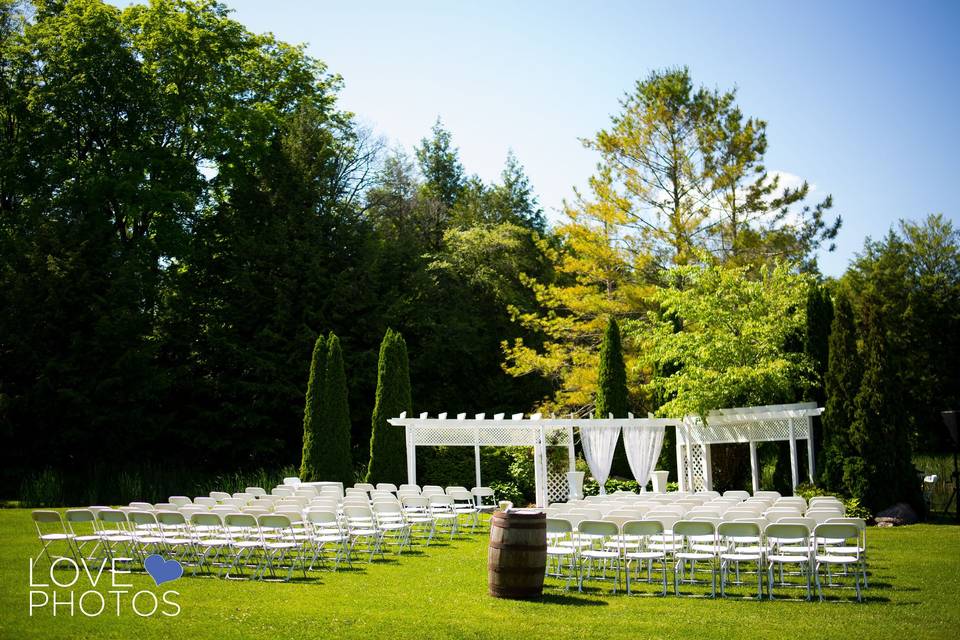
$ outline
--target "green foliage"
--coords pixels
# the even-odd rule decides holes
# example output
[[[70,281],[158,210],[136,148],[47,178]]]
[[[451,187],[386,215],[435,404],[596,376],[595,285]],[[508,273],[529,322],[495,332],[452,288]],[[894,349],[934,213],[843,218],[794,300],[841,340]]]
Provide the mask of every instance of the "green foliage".
[[[408,359],[406,343],[400,334],[388,329],[381,344],[375,405],[373,413],[369,465],[365,481],[370,483],[387,482],[399,484],[406,480],[406,449],[403,429],[388,424],[387,420],[398,416],[402,413],[412,414],[412,406]]]
[[[635,493],[639,491],[639,485],[635,480],[631,480],[615,478],[609,478],[604,485],[607,494],[611,494],[617,491],[630,491]],[[599,495],[599,485],[595,479],[591,478],[584,481],[583,491],[585,496],[592,496]]]
[[[829,357],[829,340],[834,313],[829,290],[824,285],[815,285],[810,287],[807,299],[806,328],[804,335],[804,351],[809,358],[820,381],[816,388],[821,396]]]
[[[912,452],[902,390],[898,384],[884,328],[875,315],[868,315],[865,321],[866,328],[863,343],[864,372],[854,404],[855,410],[849,433],[851,454],[844,459],[843,483],[847,493],[856,498],[873,511],[879,511],[900,501],[910,502],[918,510],[923,510],[918,478],[912,463]]]
[[[825,383],[829,358],[829,340],[833,314],[833,305],[828,288],[822,284],[811,286],[807,299],[806,326],[803,349],[812,366],[817,382],[807,393],[806,398],[815,401],[819,407],[823,407],[826,400]],[[823,466],[823,439],[822,416],[812,418],[812,428],[815,460],[819,470]]]
[[[919,223],[902,221],[879,241],[868,240],[841,282],[849,293],[858,323],[865,323],[868,317],[882,325],[903,403],[902,413],[910,433],[911,443],[921,451],[950,451],[951,447],[938,412],[960,406],[960,294],[960,231],[943,215],[931,215]]]
[[[48,468],[22,479],[19,494],[19,505],[25,507],[49,507],[60,506],[64,504],[62,478],[55,470]]]
[[[813,497],[822,496],[831,496],[836,497],[844,503],[846,517],[862,518],[866,521],[870,521],[874,515],[861,503],[859,498],[828,491],[814,485],[807,483],[802,483],[794,489],[794,494],[802,497],[808,501]]]
[[[605,418],[611,414],[616,418],[626,418],[629,408],[626,372],[623,358],[619,328],[615,318],[610,316],[600,349],[600,355],[597,390],[595,401],[595,415],[599,418]]]
[[[327,345],[324,336],[320,335],[316,338],[310,365],[303,420],[303,447],[299,477],[305,481],[314,481],[323,480],[323,453],[325,446],[323,441],[324,433],[322,426],[324,418],[324,395],[327,358]]]
[[[651,380],[647,388],[664,399],[657,412],[664,416],[705,415],[709,410],[733,406],[758,405],[796,401],[795,391],[810,385],[812,378],[809,362],[802,353],[792,353],[784,346],[792,336],[803,331],[809,278],[781,264],[771,268],[763,267],[756,279],[751,279],[746,267],[714,266],[679,266],[669,273],[669,285],[658,289],[655,297],[660,309],[650,314],[646,322],[633,322],[628,325],[627,333],[642,343],[644,360],[651,368],[673,372]]]
[[[509,501],[516,506],[525,506],[531,502],[527,496],[516,483],[508,481],[493,481],[488,485],[494,492],[497,501]]]
[[[455,205],[465,182],[464,171],[458,156],[458,150],[453,146],[450,132],[445,129],[438,117],[433,127],[431,138],[423,138],[416,151],[416,155],[420,170],[425,180],[423,188],[429,198],[437,200],[440,204],[448,209]]]
[[[771,257],[798,262],[815,259],[812,254],[822,242],[834,239],[840,224],[839,217],[830,223],[824,219],[832,204],[830,196],[813,207],[803,204],[811,189],[806,183],[796,189],[782,188],[776,175],[769,175],[763,164],[767,146],[765,120],[745,117],[736,102],[736,90],[724,91],[696,87],[687,67],[653,71],[622,98],[620,112],[612,117],[610,126],[584,144],[602,155],[592,186],[605,203],[627,213],[623,236],[652,256],[661,267],[686,264],[697,259],[697,252],[708,251],[719,261],[742,265],[758,265],[769,261]],[[787,215],[796,204],[792,221]]]
[[[627,378],[621,343],[620,331],[615,318],[610,316],[600,347],[594,414],[599,418],[606,418],[611,415],[616,418],[625,418],[630,410],[627,386]],[[622,438],[618,440],[611,466],[611,473],[615,475],[630,475],[630,470]]]
[[[536,486],[534,461],[531,449],[527,448],[512,449],[512,457],[513,459],[508,468],[510,478],[513,482],[529,501],[535,501]]]
[[[346,487],[354,483],[354,473],[351,452],[351,426],[348,399],[348,389],[339,337],[331,332],[327,341],[327,352],[322,399],[323,414],[321,420],[322,428],[318,434],[321,440],[317,467],[319,471],[319,480],[341,481]]]
[[[843,487],[843,471],[845,459],[853,455],[849,432],[854,420],[856,396],[860,387],[862,376],[862,367],[857,345],[857,334],[852,306],[846,293],[842,290],[838,292],[829,340],[828,366],[825,378],[826,405],[823,417],[823,454],[820,469],[821,481],[827,489],[836,491]]]

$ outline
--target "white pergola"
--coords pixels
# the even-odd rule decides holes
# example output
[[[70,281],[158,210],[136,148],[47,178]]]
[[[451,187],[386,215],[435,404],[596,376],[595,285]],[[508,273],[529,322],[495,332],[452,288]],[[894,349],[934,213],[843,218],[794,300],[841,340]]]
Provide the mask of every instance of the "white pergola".
[[[821,414],[823,409],[817,407],[816,402],[725,409],[709,412],[705,421],[697,416],[686,416],[677,430],[676,448],[678,475],[681,491],[712,490],[712,473],[709,444],[732,443],[749,444],[750,452],[753,491],[759,490],[760,480],[756,446],[758,442],[789,441],[792,486],[796,487],[799,483],[797,440],[806,440],[808,456],[808,477],[811,483],[815,476],[812,418]]]
[[[548,474],[546,448],[552,446],[567,447],[569,471],[575,470],[574,429],[597,429],[631,427],[662,430],[667,426],[676,426],[680,421],[670,419],[636,418],[631,415],[626,419],[562,418],[543,418],[541,414],[533,414],[526,420],[523,413],[515,414],[508,418],[503,413],[487,419],[482,413],[469,420],[464,412],[450,419],[445,412],[432,419],[424,412],[417,418],[407,417],[404,412],[400,417],[387,420],[392,425],[405,427],[408,482],[416,485],[416,446],[472,446],[474,450],[476,486],[481,486],[480,446],[533,446],[537,506],[542,507],[548,503]]]
[[[631,414],[626,419],[581,417],[555,418],[534,414],[527,418],[521,413],[507,417],[502,413],[488,419],[483,413],[469,419],[464,412],[451,419],[444,412],[431,419],[426,412],[417,417],[407,417],[406,413],[388,420],[391,425],[405,428],[408,483],[417,484],[416,446],[470,446],[474,448],[476,486],[481,486],[480,446],[533,446],[537,507],[544,507],[548,502],[548,484],[547,446],[567,447],[569,471],[575,470],[574,427],[583,435],[595,429],[638,429],[662,432],[667,427],[675,427],[678,480],[682,491],[712,490],[710,444],[747,443],[750,448],[753,490],[759,490],[760,480],[756,446],[757,442],[790,441],[792,483],[795,488],[799,484],[797,440],[806,440],[808,452],[808,474],[811,482],[815,476],[811,419],[823,411],[813,403],[792,404],[724,409],[710,412],[704,420],[697,416],[688,416],[682,419],[636,418]]]

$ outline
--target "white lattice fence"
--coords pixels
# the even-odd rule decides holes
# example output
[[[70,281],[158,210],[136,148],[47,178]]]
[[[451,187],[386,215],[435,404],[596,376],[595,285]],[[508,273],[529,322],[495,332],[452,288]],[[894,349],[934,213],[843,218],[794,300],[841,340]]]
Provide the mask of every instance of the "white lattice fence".
[[[565,473],[549,473],[548,476],[547,490],[549,502],[567,502],[569,495],[569,486]]]
[[[708,489],[706,482],[706,472],[707,464],[705,452],[705,445],[697,444],[693,444],[690,448],[690,454],[688,458],[686,449],[687,445],[682,445],[682,464],[683,478],[688,480],[691,476],[689,471],[692,465],[693,488],[688,487],[687,491],[699,491]]]

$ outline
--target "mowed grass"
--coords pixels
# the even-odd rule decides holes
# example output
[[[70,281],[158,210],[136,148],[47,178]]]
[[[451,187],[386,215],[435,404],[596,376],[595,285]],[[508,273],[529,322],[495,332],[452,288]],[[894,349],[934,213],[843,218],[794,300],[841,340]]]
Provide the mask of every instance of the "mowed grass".
[[[264,639],[303,638],[385,639],[424,638],[624,639],[629,638],[847,638],[956,638],[960,632],[960,527],[943,524],[869,530],[871,584],[865,604],[851,603],[852,592],[830,591],[830,602],[687,599],[610,595],[608,586],[582,594],[549,587],[542,602],[523,602],[492,599],[486,592],[486,534],[478,534],[364,566],[358,570],[319,574],[319,579],[297,583],[269,583],[185,577],[157,588],[149,576],[136,574],[123,577],[136,590],[177,590],[181,613],[176,617],[139,617],[129,608],[129,595],[118,618],[112,601],[100,617],[67,616],[62,608],[54,618],[47,607],[28,616],[29,590],[28,559],[40,553],[28,510],[4,510],[0,512],[0,638],[121,638],[128,640],[159,638],[259,638]],[[109,591],[109,577],[97,589]]]

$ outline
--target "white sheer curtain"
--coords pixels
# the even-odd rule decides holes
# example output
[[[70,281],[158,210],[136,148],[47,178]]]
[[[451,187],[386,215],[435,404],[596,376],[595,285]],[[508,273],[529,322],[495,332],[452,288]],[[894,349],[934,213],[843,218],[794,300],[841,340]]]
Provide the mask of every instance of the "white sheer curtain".
[[[611,465],[620,431],[620,427],[592,427],[588,425],[580,427],[581,440],[586,460],[592,476],[596,479],[600,487],[600,494],[605,496],[605,482],[609,476]]]
[[[664,427],[634,426],[623,426],[623,432],[624,444],[630,468],[641,489],[645,487],[659,457],[664,437]],[[607,467],[609,471],[609,462]]]

